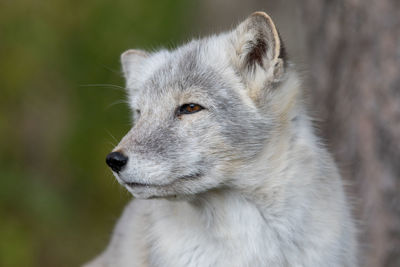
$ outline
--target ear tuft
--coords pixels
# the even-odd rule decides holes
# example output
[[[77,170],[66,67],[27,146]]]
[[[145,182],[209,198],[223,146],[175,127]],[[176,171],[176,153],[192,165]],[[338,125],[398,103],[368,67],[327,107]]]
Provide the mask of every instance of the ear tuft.
[[[253,44],[253,41],[249,41],[249,51],[246,57],[245,61],[247,66],[251,66],[254,64],[252,63],[257,63],[261,66],[263,66],[263,59],[265,55],[268,48],[268,45],[263,38],[257,38]]]
[[[128,79],[132,74],[148,56],[148,54],[146,51],[134,49],[130,49],[121,54],[121,61],[123,73],[125,78]]]

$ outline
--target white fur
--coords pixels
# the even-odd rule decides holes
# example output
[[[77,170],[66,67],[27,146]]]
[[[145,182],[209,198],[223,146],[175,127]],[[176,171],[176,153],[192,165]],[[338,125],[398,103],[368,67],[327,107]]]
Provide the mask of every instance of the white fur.
[[[251,76],[240,80],[233,70],[242,64],[241,50],[236,45],[252,35],[236,37],[235,32],[208,38],[199,54],[200,59],[217,69],[223,78],[240,97],[242,104],[248,111],[248,120],[261,115],[267,123],[275,126],[257,156],[246,162],[234,155],[228,155],[225,161],[218,162],[212,174],[196,180],[174,184],[177,180],[171,175],[171,166],[166,162],[143,158],[131,147],[141,135],[140,128],[150,132],[163,123],[161,117],[150,113],[142,114],[147,120],[138,120],[137,124],[120,143],[117,148],[129,154],[130,159],[126,170],[115,176],[123,185],[125,181],[158,184],[164,189],[155,189],[150,186],[139,189],[127,187],[132,194],[140,198],[159,197],[155,199],[134,199],[126,208],[114,231],[110,244],[100,256],[85,266],[90,267],[110,266],[117,267],[161,266],[181,267],[232,266],[257,266],[350,267],[357,266],[357,246],[354,226],[340,176],[332,159],[314,135],[311,123],[305,111],[299,79],[292,67],[288,66],[279,88],[261,92],[263,86],[276,77],[273,68],[279,60],[270,51],[267,72],[257,65]],[[163,51],[152,55],[140,67],[127,65],[128,73],[141,72],[139,76],[127,76],[127,87],[137,91],[141,84],[166,60],[179,57],[190,44],[174,52]],[[219,126],[210,123],[207,135],[189,142],[191,150],[184,155],[189,164],[181,169],[186,173],[194,172],[198,154],[209,141],[218,145],[211,148],[216,153],[227,146],[218,135]],[[182,136],[195,123],[212,121],[209,113],[200,112],[181,119]],[[178,101],[208,101],[199,92],[188,89],[186,96],[180,96]],[[139,100],[135,93],[131,93],[131,102],[134,109],[139,102],[156,103],[157,97]],[[168,104],[175,101],[172,92],[162,96],[164,105],[160,107],[160,112],[168,109]],[[152,109],[152,113],[158,113],[157,106]],[[255,16],[265,16],[260,12]]]

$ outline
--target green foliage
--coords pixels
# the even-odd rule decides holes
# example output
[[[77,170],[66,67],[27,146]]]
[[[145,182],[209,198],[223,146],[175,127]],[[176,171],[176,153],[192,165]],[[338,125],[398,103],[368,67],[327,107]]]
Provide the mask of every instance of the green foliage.
[[[131,48],[151,49],[158,46],[168,46],[179,41],[187,29],[184,22],[190,13],[189,1],[179,0],[164,1],[122,0],[56,1],[6,0],[0,2],[0,209],[0,266],[77,266],[101,251],[108,241],[109,234],[124,205],[130,197],[116,182],[104,163],[105,156],[130,127],[130,114],[125,104],[121,104],[125,98],[124,90],[111,85],[123,86],[119,63],[119,55],[125,50]],[[92,84],[112,84],[103,86],[92,86]]]

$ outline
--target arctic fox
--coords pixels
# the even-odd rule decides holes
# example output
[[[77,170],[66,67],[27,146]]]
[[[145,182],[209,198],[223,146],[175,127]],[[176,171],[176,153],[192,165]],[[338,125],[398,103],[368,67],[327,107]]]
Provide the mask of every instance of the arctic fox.
[[[287,57],[282,41],[272,20],[265,12],[255,12],[232,31],[190,42],[172,51],[164,50],[153,52],[129,50],[122,54],[121,61],[135,124],[106,160],[116,178],[135,198],[126,208],[115,229],[110,243],[105,251],[86,266],[104,266],[121,267],[152,266],[189,267],[265,266],[344,267],[357,266],[355,229],[341,179],[331,157],[315,136],[303,102],[303,95],[299,78]]]

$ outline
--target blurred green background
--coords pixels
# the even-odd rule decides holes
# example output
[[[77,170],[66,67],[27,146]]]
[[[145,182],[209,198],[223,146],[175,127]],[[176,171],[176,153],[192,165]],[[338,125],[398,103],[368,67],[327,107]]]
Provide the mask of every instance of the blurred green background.
[[[321,120],[321,136],[329,145],[347,181],[353,184],[356,217],[364,226],[360,229],[365,267],[399,266],[399,231],[400,227],[398,163],[399,125],[400,106],[398,101],[400,49],[398,0],[363,1],[341,0],[329,1],[299,0],[158,0],[154,1],[134,0],[0,0],[0,267],[62,266],[79,266],[101,252],[107,244],[114,225],[131,196],[118,184],[105,164],[105,156],[131,127],[130,112],[125,102],[124,82],[120,70],[119,55],[129,48],[155,49],[162,47],[172,48],[193,37],[202,36],[228,29],[256,10],[266,10],[278,25],[290,57],[304,71],[303,75],[310,93],[312,108]]]
[[[23,0],[0,0],[0,237],[0,266],[77,266],[90,259],[106,247],[111,230],[124,205],[131,197],[117,183],[105,163],[105,156],[129,129],[131,124],[129,111],[125,103],[124,84],[120,70],[119,57],[124,50],[131,48],[155,49],[159,46],[170,47],[187,38],[188,23],[193,7],[189,1],[95,0],[83,1],[69,0],[45,1]]]
[[[129,48],[154,49],[161,47],[171,48],[193,37],[202,36],[228,29],[256,10],[266,10],[278,25],[290,57],[301,69],[305,66],[304,78],[310,91],[312,108],[321,120],[322,138],[329,144],[346,180],[351,182],[357,204],[355,208],[358,220],[364,224],[359,234],[368,246],[363,246],[365,262],[364,266],[399,266],[399,239],[400,219],[398,190],[399,181],[397,156],[399,140],[398,122],[400,107],[398,99],[400,50],[398,0],[363,1],[341,0],[329,1],[299,0],[147,0],[0,0],[0,267],[61,266],[78,266],[94,257],[104,249],[124,205],[131,197],[115,180],[105,163],[105,156],[129,129],[131,124],[130,111],[126,105],[119,59],[121,53]],[[363,148],[375,146],[375,150]]]

